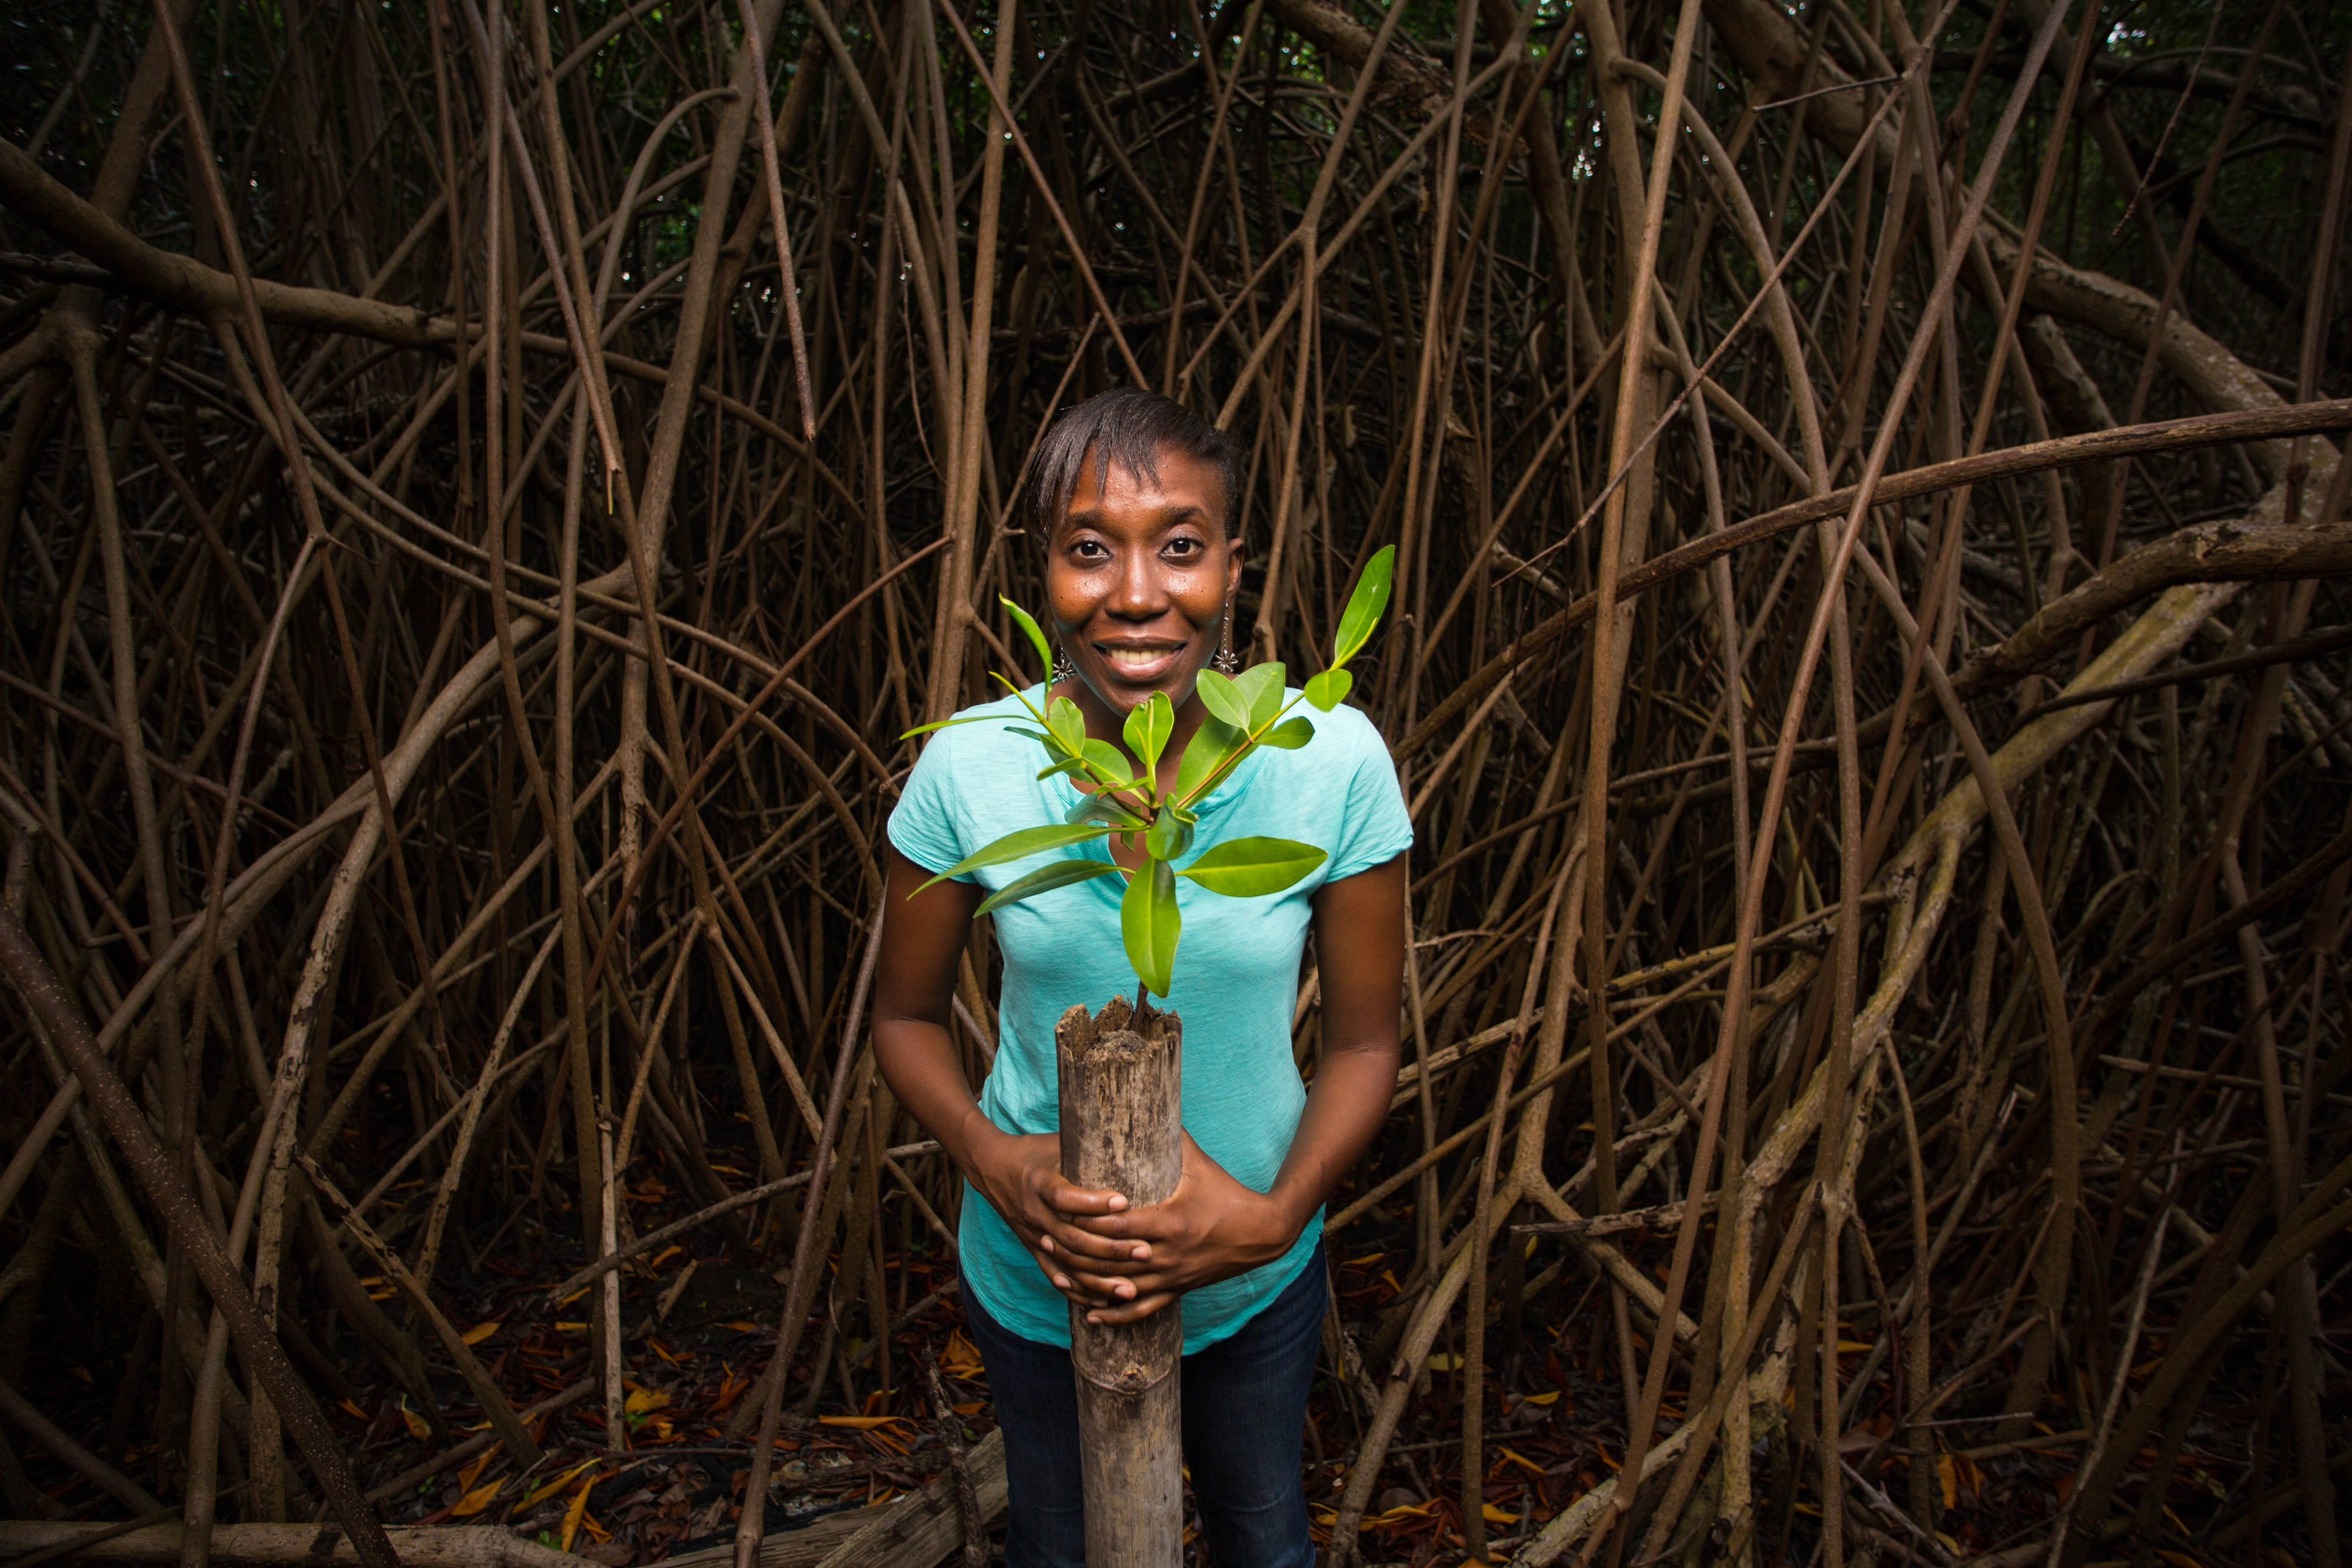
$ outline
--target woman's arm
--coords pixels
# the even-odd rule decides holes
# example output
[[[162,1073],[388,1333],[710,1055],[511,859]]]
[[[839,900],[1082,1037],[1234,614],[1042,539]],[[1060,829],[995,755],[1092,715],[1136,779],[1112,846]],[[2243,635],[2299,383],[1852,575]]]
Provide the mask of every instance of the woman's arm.
[[[1084,1303],[1108,1300],[1107,1290],[1080,1288],[1058,1260],[1069,1257],[1120,1258],[1126,1248],[1075,1229],[1066,1216],[1108,1216],[1127,1207],[1119,1194],[1076,1186],[1059,1175],[1058,1138],[1052,1134],[1024,1136],[1004,1133],[977,1105],[949,1030],[950,1009],[971,922],[982,891],[972,884],[950,880],[916,894],[929,874],[886,844],[887,914],[876,977],[872,1029],[877,1064],[891,1090],[1026,1245],[1057,1290]]]
[[[1079,1224],[1093,1236],[1139,1244],[1131,1260],[1118,1260],[1103,1274],[1083,1266],[1071,1270],[1088,1293],[1115,1301],[1090,1314],[1091,1321],[1125,1323],[1149,1316],[1187,1291],[1282,1257],[1377,1134],[1393,1095],[1399,1059],[1407,863],[1402,855],[1380,866],[1324,886],[1313,902],[1324,1029],[1318,1065],[1293,1142],[1270,1191],[1259,1195],[1222,1169],[1187,1136],[1179,1186],[1164,1203],[1083,1219]]]

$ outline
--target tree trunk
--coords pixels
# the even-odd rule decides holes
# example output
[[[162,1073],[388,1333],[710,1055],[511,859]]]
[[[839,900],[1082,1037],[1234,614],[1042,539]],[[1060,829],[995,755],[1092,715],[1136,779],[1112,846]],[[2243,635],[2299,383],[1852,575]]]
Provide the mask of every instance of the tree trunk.
[[[1181,1457],[1178,1368],[1181,1342],[1181,1307],[1172,1306],[1133,1325],[1090,1325],[1076,1304],[1071,1307],[1072,1356],[1076,1380],[1088,1568],[1175,1568],[1181,1556]],[[1062,1173],[1075,1184],[1118,1191],[1137,1207],[1160,1202],[1172,1192],[1181,1173],[1181,1019],[1146,1007],[1139,1016],[1122,997],[1094,1016],[1083,1005],[1070,1008],[1056,1025]]]

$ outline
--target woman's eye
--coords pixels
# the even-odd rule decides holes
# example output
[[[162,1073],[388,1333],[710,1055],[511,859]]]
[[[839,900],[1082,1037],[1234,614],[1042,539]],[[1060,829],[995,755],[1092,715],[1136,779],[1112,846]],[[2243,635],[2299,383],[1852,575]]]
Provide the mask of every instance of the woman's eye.
[[[1099,541],[1092,539],[1080,539],[1072,546],[1073,554],[1082,560],[1097,560],[1108,558],[1109,552]]]
[[[1200,554],[1204,548],[1199,540],[1188,538],[1180,538],[1171,541],[1165,547],[1167,552],[1181,559],[1190,559]]]

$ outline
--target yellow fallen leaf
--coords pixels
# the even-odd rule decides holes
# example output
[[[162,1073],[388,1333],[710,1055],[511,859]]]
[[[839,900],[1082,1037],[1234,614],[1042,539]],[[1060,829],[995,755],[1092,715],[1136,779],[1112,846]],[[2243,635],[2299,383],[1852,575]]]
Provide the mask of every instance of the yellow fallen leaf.
[[[466,1492],[451,1511],[455,1517],[468,1517],[480,1512],[490,1504],[503,1489],[507,1478],[501,1478]]]
[[[531,1492],[523,1499],[521,1507],[529,1507],[562,1490],[582,1473],[600,1461],[593,1458],[583,1461],[561,1476]]]
[[[1430,1371],[1455,1371],[1460,1364],[1461,1358],[1455,1354],[1445,1353],[1437,1353],[1428,1356],[1425,1364]]]
[[[399,1406],[404,1422],[414,1438],[419,1441],[425,1441],[431,1437],[431,1427],[422,1416],[409,1407],[404,1396]]]
[[[1561,1396],[1558,1388],[1539,1393],[1524,1396],[1520,1403],[1540,1406],[1549,1406],[1557,1402]]]
[[[1958,1494],[1958,1479],[1956,1467],[1950,1454],[1939,1456],[1937,1466],[1943,1507],[1948,1510],[1955,1506]]]
[[[892,1423],[903,1421],[905,1417],[894,1416],[818,1416],[820,1424],[862,1430],[874,1430]]]
[[[460,1336],[463,1343],[470,1346],[480,1343],[497,1333],[502,1325],[500,1322],[486,1321],[474,1326]]]
[[[971,1401],[953,1405],[950,1408],[957,1415],[962,1416],[970,1416],[977,1414],[986,1407],[983,1401]]]
[[[1497,1523],[1513,1523],[1517,1521],[1521,1515],[1506,1511],[1498,1506],[1491,1502],[1482,1503],[1483,1517],[1489,1522]]]
[[[1503,1458],[1515,1463],[1540,1478],[1545,1472],[1543,1468],[1504,1445],[1498,1449]]]
[[[553,1326],[560,1333],[580,1333],[588,1331],[589,1324],[585,1320],[572,1321],[558,1320]]]
[[[940,1364],[941,1372],[947,1375],[968,1381],[982,1376],[984,1369],[976,1346],[958,1329],[951,1331],[950,1340],[940,1353]]]
[[[627,1395],[625,1404],[625,1414],[631,1416],[642,1416],[648,1412],[667,1406],[670,1402],[669,1396],[665,1392],[638,1386]]]
[[[721,1328],[740,1333],[752,1333],[761,1332],[761,1325],[751,1322],[739,1320],[722,1322],[717,1325]]]
[[[497,1450],[492,1449],[486,1451],[462,1470],[458,1479],[457,1489],[461,1496],[474,1489]]]
[[[1866,1353],[1875,1348],[1875,1342],[1860,1342],[1841,1339],[1837,1342],[1836,1348],[1839,1354],[1858,1354]]]
[[[1365,1527],[1376,1529],[1401,1523],[1410,1519],[1428,1517],[1430,1508],[1427,1502],[1400,1505],[1367,1518],[1362,1521]]]
[[[567,1510],[562,1531],[560,1550],[569,1553],[575,1538],[585,1520],[586,1506],[594,1478],[591,1477],[580,1482],[579,1489]]]
[[[340,1401],[340,1407],[351,1415],[363,1420],[368,1418],[367,1412],[348,1397]]]

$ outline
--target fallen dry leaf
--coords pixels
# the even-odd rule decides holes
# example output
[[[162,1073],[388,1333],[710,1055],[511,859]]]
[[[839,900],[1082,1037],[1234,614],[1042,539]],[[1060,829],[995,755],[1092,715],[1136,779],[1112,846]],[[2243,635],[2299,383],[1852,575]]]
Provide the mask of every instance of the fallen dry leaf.
[[[497,1479],[466,1492],[452,1511],[453,1516],[462,1518],[478,1514],[492,1502],[503,1489],[507,1478],[501,1477]]]

